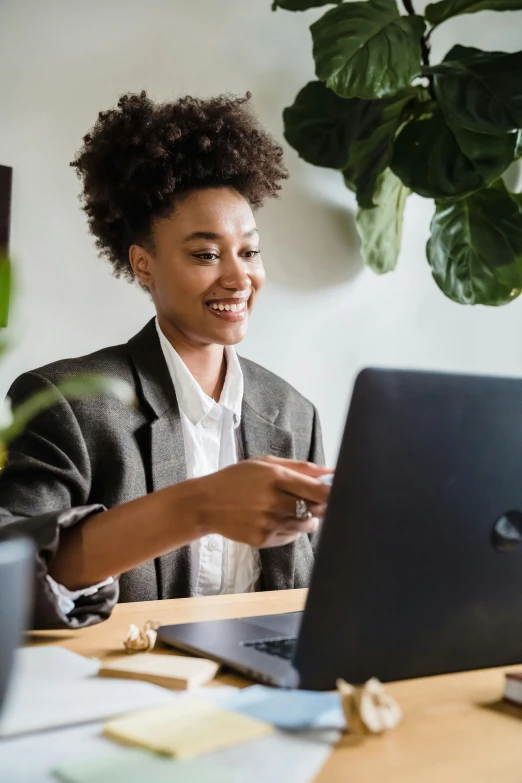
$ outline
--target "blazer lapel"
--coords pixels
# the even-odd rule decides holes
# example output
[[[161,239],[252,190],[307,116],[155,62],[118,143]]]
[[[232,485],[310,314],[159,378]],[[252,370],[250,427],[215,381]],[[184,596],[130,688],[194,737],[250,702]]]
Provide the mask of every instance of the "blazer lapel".
[[[280,428],[254,410],[244,398],[242,407],[241,430],[245,459],[256,458],[270,454],[281,457],[292,458],[294,451],[292,433]]]
[[[151,454],[153,491],[163,489],[186,479],[186,466],[182,426],[178,410],[169,409],[151,424]],[[190,546],[186,546],[164,554],[156,559],[159,585],[158,590],[161,599],[188,596],[192,595],[192,563]]]
[[[279,411],[267,389],[263,394],[263,389],[256,381],[250,364],[240,359],[244,377],[244,394],[241,425],[244,454],[245,459],[262,457],[269,454],[286,458],[293,458],[295,454],[292,433],[274,424]],[[263,586],[265,590],[293,589],[294,583],[296,542],[289,545],[259,550],[263,576]]]
[[[186,479],[186,465],[182,427],[177,400],[172,382],[157,335],[154,318],[141,332],[129,341],[129,350],[139,378],[143,400],[149,408],[151,416],[150,430],[151,482],[153,491],[160,490]],[[160,599],[177,597],[190,596],[192,591],[191,560],[191,550],[188,545],[177,550],[169,552],[155,560],[158,583],[158,594]]]

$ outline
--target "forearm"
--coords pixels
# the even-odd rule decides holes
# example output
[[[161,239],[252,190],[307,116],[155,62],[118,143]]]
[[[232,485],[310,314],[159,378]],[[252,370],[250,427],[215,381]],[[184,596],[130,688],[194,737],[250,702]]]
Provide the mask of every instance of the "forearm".
[[[183,546],[205,534],[204,530],[199,528],[195,504],[194,481],[186,481],[179,484],[150,494],[91,517],[83,523],[63,532],[58,552],[50,564],[49,573],[54,580],[71,590],[81,589],[129,570],[146,561]]]

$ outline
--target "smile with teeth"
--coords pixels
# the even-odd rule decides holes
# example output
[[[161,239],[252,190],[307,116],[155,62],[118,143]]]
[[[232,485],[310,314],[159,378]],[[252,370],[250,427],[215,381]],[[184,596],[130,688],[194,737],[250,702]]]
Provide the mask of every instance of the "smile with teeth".
[[[208,303],[208,306],[213,310],[223,311],[240,312],[244,311],[247,303],[245,300],[238,303],[229,304],[215,303]]]

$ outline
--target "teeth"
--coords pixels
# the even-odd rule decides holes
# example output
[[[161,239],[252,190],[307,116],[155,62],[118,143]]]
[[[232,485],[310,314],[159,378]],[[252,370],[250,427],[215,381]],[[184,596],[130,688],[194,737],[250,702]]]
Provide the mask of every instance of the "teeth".
[[[226,304],[227,305],[215,303],[210,304],[211,309],[218,311],[222,311],[241,312],[246,309],[247,304],[245,300],[244,300],[237,304],[230,304],[232,305]]]

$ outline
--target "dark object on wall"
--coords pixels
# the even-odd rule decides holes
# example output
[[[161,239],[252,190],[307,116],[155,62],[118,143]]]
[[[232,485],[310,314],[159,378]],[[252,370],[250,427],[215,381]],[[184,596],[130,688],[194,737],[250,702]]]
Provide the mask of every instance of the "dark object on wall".
[[[311,26],[317,80],[307,84],[283,114],[286,140],[307,163],[339,170],[347,187],[356,193],[358,208],[356,220],[364,262],[379,274],[394,270],[401,246],[403,215],[406,199],[411,192],[436,202],[426,254],[435,282],[447,297],[462,304],[504,305],[522,294],[522,194],[510,192],[501,178],[513,161],[522,159],[522,52],[483,51],[469,46],[455,45],[438,64],[430,64],[430,41],[433,30],[453,16],[481,11],[522,11],[522,0],[439,0],[426,5],[423,15],[414,13],[413,0],[401,0],[406,13],[401,13],[396,0],[274,0],[273,8],[301,11],[326,5],[335,5]]]
[[[11,204],[12,182],[12,168],[6,166],[0,165],[0,253],[7,252],[9,244]]]
[[[6,166],[0,165],[0,328],[7,327],[10,298],[11,284],[11,269],[8,257],[10,230],[11,198],[12,188],[12,168]],[[0,343],[0,352],[2,347]]]
[[[33,554],[33,545],[29,540],[20,538],[0,542],[0,712],[2,707],[7,690],[15,651],[21,641],[23,633],[26,628],[29,614],[34,559]]]

